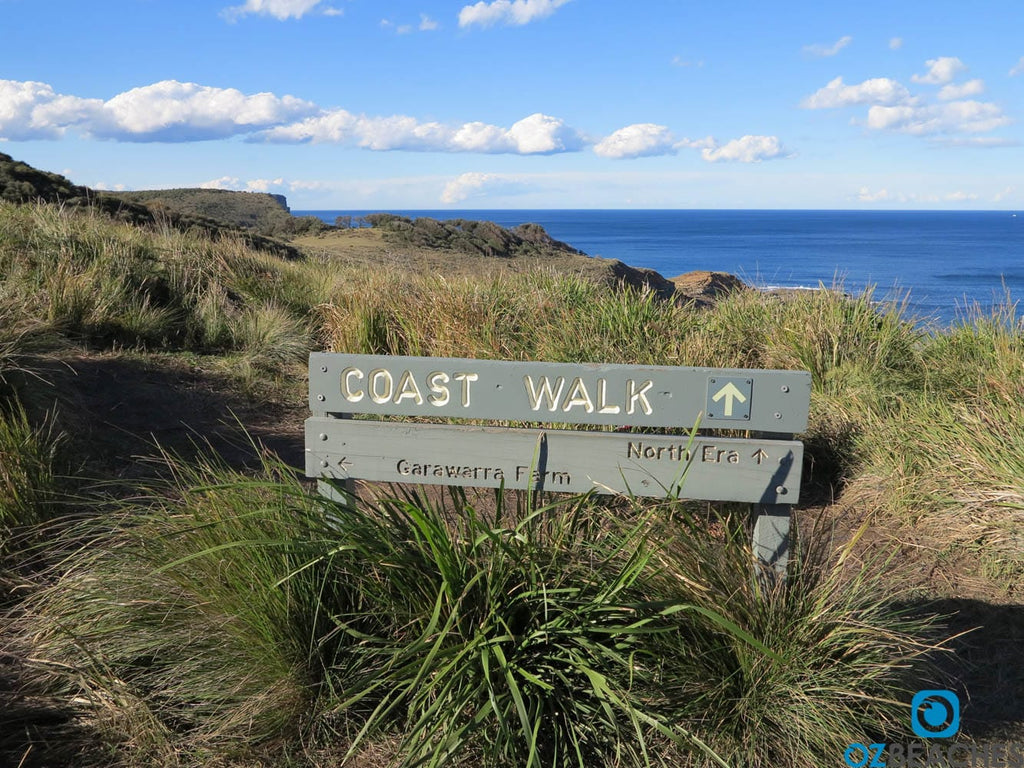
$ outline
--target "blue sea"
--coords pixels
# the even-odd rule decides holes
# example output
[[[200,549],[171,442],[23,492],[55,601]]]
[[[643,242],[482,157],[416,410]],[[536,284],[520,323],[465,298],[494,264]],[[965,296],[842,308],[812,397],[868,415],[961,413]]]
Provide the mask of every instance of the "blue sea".
[[[633,266],[651,268],[669,278],[695,269],[729,272],[758,287],[809,287],[841,285],[849,293],[859,293],[873,286],[875,299],[907,299],[909,314],[923,324],[949,325],[963,318],[966,309],[976,306],[987,312],[995,305],[1024,298],[1024,212],[998,211],[973,212],[710,210],[446,210],[390,211],[412,217],[486,219],[507,227],[529,222],[541,224],[550,235],[592,256],[615,258]],[[315,215],[332,224],[338,215],[362,216],[372,211],[294,211],[294,215]]]

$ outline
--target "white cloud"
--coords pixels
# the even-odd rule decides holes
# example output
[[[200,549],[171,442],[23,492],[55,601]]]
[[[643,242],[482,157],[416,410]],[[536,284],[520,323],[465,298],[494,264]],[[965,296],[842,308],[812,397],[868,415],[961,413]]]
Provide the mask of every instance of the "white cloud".
[[[58,139],[71,130],[85,137],[130,142],[183,142],[213,140],[241,136],[250,142],[343,144],[378,151],[394,150],[428,152],[541,155],[580,151],[591,142],[559,118],[541,113],[531,114],[506,128],[479,121],[448,125],[404,115],[372,116],[337,109],[325,110],[306,100],[267,93],[247,95],[236,89],[211,87],[169,80],[123,92],[106,101],[58,94],[49,84],[0,80],[0,140]],[[752,162],[780,155],[781,151],[776,137],[747,136],[720,147],[714,139],[676,139],[666,126],[640,122],[618,130],[596,143],[595,152],[603,157],[624,158],[672,154],[684,148],[701,149],[706,160]],[[284,182],[259,180],[251,187],[234,177],[223,177],[204,184],[228,188],[268,188]]]
[[[903,39],[899,37],[892,37],[889,42],[889,46],[890,50],[898,50],[902,48],[903,44]]]
[[[290,18],[299,19],[320,5],[323,0],[247,0],[243,5],[228,7],[222,11],[222,16],[230,21],[234,21],[244,16],[252,14],[270,16],[280,20],[286,20]],[[339,15],[343,13],[338,9],[329,7],[322,10],[327,15]]]
[[[848,35],[842,37],[834,43],[830,45],[816,44],[804,46],[803,50],[806,54],[817,57],[831,57],[836,55],[844,48],[852,42],[852,37]]]
[[[408,23],[400,25],[389,19],[382,19],[380,25],[382,28],[387,29],[393,28],[396,34],[402,35],[411,34],[416,28],[420,31],[433,31],[439,28],[439,23],[421,12],[419,25],[415,28],[413,24]]]
[[[1009,70],[1008,75],[1012,77],[1024,74],[1024,56],[1022,56],[1014,66]]]
[[[965,71],[966,67],[958,57],[941,57],[935,59],[927,60],[926,65],[930,68],[925,75],[912,75],[911,80],[916,83],[935,85],[944,85],[951,82],[959,72]]]
[[[494,0],[490,2],[480,1],[475,4],[464,6],[460,11],[458,17],[460,27],[467,27],[472,25],[491,26],[497,23],[509,25],[524,25],[532,21],[549,16],[560,7],[566,4],[570,0]]]
[[[999,202],[1003,201],[1006,197],[1010,196],[1014,193],[1015,189],[1013,186],[1008,186],[999,192],[995,193],[992,197],[992,202]]]
[[[944,100],[956,100],[978,95],[984,92],[985,88],[984,82],[980,79],[973,79],[961,84],[949,84],[942,87],[938,94],[939,99]]]
[[[254,179],[246,182],[246,189],[249,191],[267,193],[273,191],[286,189],[287,187],[283,178],[280,177],[272,180],[266,179]]]
[[[856,85],[846,85],[839,76],[801,102],[801,107],[808,109],[837,108],[859,105],[869,105],[866,120],[855,119],[852,123],[866,125],[870,130],[899,132],[928,138],[935,143],[950,145],[995,147],[1015,144],[1006,140],[990,137],[959,138],[956,134],[976,134],[989,132],[1012,123],[997,104],[977,101],[969,98],[984,93],[985,83],[979,78],[956,84],[951,81],[967,67],[956,57],[944,57],[928,61],[928,74],[912,76],[915,82],[930,85],[942,85],[937,95],[941,104],[929,104],[924,97],[912,95],[903,85],[889,78],[875,78]]]
[[[691,61],[693,60],[683,59],[680,55],[675,55],[671,61],[672,65],[687,68],[689,67],[704,68],[704,60]]]
[[[953,136],[944,135],[928,137],[932,143],[950,147],[963,147],[989,149],[1020,146],[1020,141],[1015,139],[986,136]]]
[[[102,107],[102,101],[58,94],[45,82],[0,80],[0,136],[12,140],[54,139],[59,138],[71,127],[86,124],[97,115]]]
[[[270,93],[246,95],[236,89],[217,88],[169,80],[138,88],[119,94],[103,104],[102,112],[87,130],[99,138],[113,138],[124,141],[191,141],[220,138],[266,128],[317,111],[315,104],[290,96],[278,97]]]
[[[803,100],[801,107],[808,109],[836,108],[864,104],[875,104],[890,105],[910,102],[912,98],[908,90],[898,82],[889,78],[873,78],[856,85],[846,85],[841,77],[836,77],[825,86]]]
[[[474,172],[468,172],[460,175],[446,184],[440,198],[442,202],[448,204],[462,202],[470,198],[480,198],[496,194],[519,194],[525,191],[527,187],[520,178],[501,174],[493,174]]]
[[[724,145],[715,147],[707,147],[702,150],[702,158],[709,162],[730,162],[753,163],[768,159],[780,157],[784,151],[778,138],[774,136],[760,136],[749,135],[730,141]]]
[[[648,123],[629,125],[614,132],[597,143],[594,147],[594,152],[600,156],[610,158],[630,158],[671,154],[676,151],[676,142],[668,128],[664,126]]]
[[[248,133],[317,112],[315,105],[291,96],[278,97],[268,93],[246,95],[235,89],[221,89],[174,81],[164,81],[124,92],[107,101],[57,94],[49,84],[0,80],[0,135],[14,139],[57,139],[72,129],[86,136],[125,141],[198,141]]]
[[[89,136],[127,141],[197,141],[251,132],[316,112],[315,104],[291,96],[278,97],[270,93],[245,94],[233,88],[216,88],[167,80],[120,93],[106,102],[99,99],[58,94],[47,83],[21,82],[0,79],[0,135],[15,139],[58,138],[72,129]]]
[[[906,192],[894,193],[885,188],[872,192],[868,186],[862,186],[856,196],[856,200],[867,203],[886,202],[904,204],[918,204],[925,203],[932,204],[969,202],[977,200],[981,197],[978,193],[959,190],[948,192],[930,192],[926,193]],[[997,195],[992,201],[997,202],[1001,200],[1001,196]]]
[[[236,176],[225,175],[221,177],[199,183],[198,187],[204,189],[212,189],[266,193],[278,193],[300,189],[315,188],[320,186],[320,182],[287,181],[282,177],[271,179],[262,179],[262,178],[243,180]]]
[[[223,176],[219,178],[199,183],[198,187],[202,189],[212,189],[235,190],[239,190],[243,188],[238,177]]]
[[[539,113],[535,113],[515,123],[508,131],[508,138],[512,143],[517,153],[522,154],[554,153],[568,151],[576,151],[582,148],[583,142],[582,137],[573,129],[565,125],[562,120]]]
[[[506,131],[496,126],[478,122],[471,122],[463,125],[455,131],[451,139],[451,144],[460,151],[486,153],[495,151],[495,147],[507,145],[506,136]]]
[[[892,106],[873,106],[869,109],[867,125],[872,130],[892,130],[918,136],[957,133],[983,133],[1005,126],[1011,122],[996,104],[968,100],[951,102],[939,105],[919,106],[914,105]]]
[[[371,150],[394,150],[530,154],[549,154],[580,150],[583,145],[582,136],[558,118],[536,113],[517,122],[507,129],[479,122],[471,122],[452,128],[436,122],[422,123],[409,116],[395,116],[383,118],[352,114],[344,110],[333,111],[294,124],[275,127],[262,133],[260,137],[271,142],[288,143],[314,142],[351,143]]]
[[[857,195],[857,199],[862,202],[873,202],[888,201],[893,197],[887,189],[883,188],[875,192],[871,192],[867,186],[862,186]]]

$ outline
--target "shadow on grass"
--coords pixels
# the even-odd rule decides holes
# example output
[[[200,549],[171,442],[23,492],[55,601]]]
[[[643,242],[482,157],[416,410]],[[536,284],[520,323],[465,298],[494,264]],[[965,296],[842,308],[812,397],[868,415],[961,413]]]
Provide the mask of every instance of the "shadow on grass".
[[[1024,738],[1024,604],[996,604],[974,599],[951,598],[927,603],[927,610],[951,616],[946,622],[951,634],[959,635],[949,643],[955,654],[937,660],[943,672],[948,675],[962,702],[962,731],[969,736],[981,739],[1011,735],[1019,740]]]
[[[296,381],[295,388],[303,394],[290,406],[240,394],[238,383],[223,373],[207,370],[178,358],[107,355],[82,355],[44,363],[32,390],[21,386],[22,396],[34,410],[57,409],[57,426],[68,433],[76,475],[132,482],[154,474],[154,465],[139,458],[158,455],[159,449],[187,460],[212,449],[232,468],[258,467],[258,451],[253,442],[261,444],[292,466],[300,466],[303,459],[304,382]]]

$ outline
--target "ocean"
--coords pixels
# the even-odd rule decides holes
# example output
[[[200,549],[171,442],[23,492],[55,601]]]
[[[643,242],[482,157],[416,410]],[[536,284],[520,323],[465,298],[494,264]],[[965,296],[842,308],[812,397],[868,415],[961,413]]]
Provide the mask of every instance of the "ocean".
[[[909,314],[920,323],[946,326],[963,318],[966,309],[977,306],[987,313],[994,306],[1024,297],[1024,216],[1013,212],[698,210],[447,210],[389,211],[414,217],[484,219],[509,227],[528,222],[541,224],[550,235],[592,256],[615,258],[633,266],[651,268],[669,278],[696,269],[728,272],[759,288],[839,286],[851,294],[873,287],[876,300],[907,300]],[[332,224],[338,215],[362,216],[372,211],[292,211],[296,215],[315,215]]]

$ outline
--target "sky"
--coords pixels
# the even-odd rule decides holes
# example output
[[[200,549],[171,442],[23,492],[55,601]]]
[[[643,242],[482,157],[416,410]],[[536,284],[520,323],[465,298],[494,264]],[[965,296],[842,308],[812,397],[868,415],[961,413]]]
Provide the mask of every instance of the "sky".
[[[1024,4],[1020,0],[804,2],[652,0],[128,0],[0,0],[0,152],[98,189],[144,189],[204,186],[285,194],[293,210],[665,208],[1024,210]]]

